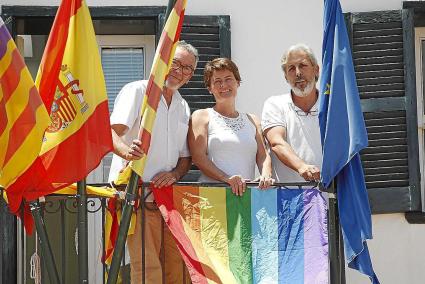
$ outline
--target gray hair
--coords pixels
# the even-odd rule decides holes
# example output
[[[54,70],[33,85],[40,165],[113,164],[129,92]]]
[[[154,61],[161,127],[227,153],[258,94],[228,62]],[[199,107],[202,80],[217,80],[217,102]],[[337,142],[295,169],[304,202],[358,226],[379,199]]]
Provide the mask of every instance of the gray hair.
[[[177,47],[185,49],[188,52],[192,54],[195,58],[195,70],[197,65],[197,64],[199,60],[199,54],[197,49],[192,45],[188,43],[183,40],[177,42]]]
[[[313,66],[318,66],[318,63],[316,58],[311,48],[308,46],[302,43],[298,43],[290,47],[289,48],[283,55],[281,61],[281,67],[284,73],[286,74],[286,66],[289,54],[294,51],[302,51],[306,53],[308,55],[309,59]]]

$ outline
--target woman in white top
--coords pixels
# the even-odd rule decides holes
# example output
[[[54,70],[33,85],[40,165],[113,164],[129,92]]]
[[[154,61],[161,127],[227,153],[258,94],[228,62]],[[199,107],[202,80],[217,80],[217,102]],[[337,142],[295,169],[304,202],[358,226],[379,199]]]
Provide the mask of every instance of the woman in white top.
[[[201,170],[202,174],[199,181],[204,182],[224,182],[230,185],[234,194],[241,196],[246,188],[246,181],[254,180],[256,163],[261,174],[257,179],[260,188],[269,187],[273,182],[271,175],[271,160],[265,146],[259,121],[255,115],[238,112],[235,107],[236,96],[241,80],[237,66],[228,58],[217,58],[207,63],[204,70],[204,81],[208,90],[214,96],[216,103],[213,108],[196,110],[192,115],[188,137],[189,147],[193,162]]]

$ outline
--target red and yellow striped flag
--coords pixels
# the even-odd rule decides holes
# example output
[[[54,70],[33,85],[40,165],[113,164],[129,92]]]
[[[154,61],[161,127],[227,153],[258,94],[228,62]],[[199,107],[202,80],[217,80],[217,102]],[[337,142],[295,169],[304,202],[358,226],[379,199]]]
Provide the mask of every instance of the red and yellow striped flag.
[[[187,0],[177,0],[168,18],[163,30],[154,59],[146,91],[140,113],[142,117],[141,125],[139,133],[139,138],[142,142],[142,148],[145,154],[149,152],[151,134],[156,116],[156,112],[161,95],[166,76],[168,73],[173,59],[177,43],[179,39],[183,21]],[[109,264],[111,260],[115,243],[118,234],[119,218],[119,210],[117,213],[115,204],[111,201],[108,205],[108,210],[106,218],[106,238],[105,243],[106,249],[104,257],[104,261]],[[114,184],[127,184],[133,170],[140,176],[142,176],[146,161],[146,154],[142,159],[131,162],[126,168],[118,177]],[[135,218],[135,214],[132,214],[132,220],[128,234],[132,234],[134,230]]]
[[[141,147],[144,153],[148,153],[150,145],[151,135],[156,116],[156,112],[161,95],[165,79],[168,73],[175,53],[176,45],[179,40],[181,30],[187,1],[185,0],[177,0],[165,24],[155,56],[146,91],[140,113],[142,117],[141,125],[139,134],[139,138],[142,143]],[[146,154],[142,159],[133,161],[128,166],[118,177],[116,184],[123,184],[128,182],[131,174],[131,170],[135,171],[140,176],[142,176],[146,161]]]
[[[58,10],[44,53],[37,77],[36,83],[44,103],[49,110],[52,122],[46,131],[39,157],[32,166],[7,189],[7,193],[11,209],[14,213],[18,208],[23,197],[29,201],[55,191],[77,181],[82,179],[99,164],[104,155],[112,149],[112,140],[105,83],[97,44],[90,14],[88,8],[83,0],[63,0]]]
[[[35,86],[31,75],[25,63],[7,29],[0,17],[0,129],[0,186],[6,188],[31,165],[38,155],[41,147],[43,135],[50,122],[50,118]]]

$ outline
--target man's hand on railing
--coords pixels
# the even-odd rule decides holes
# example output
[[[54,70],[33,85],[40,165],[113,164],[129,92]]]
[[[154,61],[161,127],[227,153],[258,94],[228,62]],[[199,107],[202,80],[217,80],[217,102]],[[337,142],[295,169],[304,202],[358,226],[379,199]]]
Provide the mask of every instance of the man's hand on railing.
[[[152,182],[156,188],[159,188],[172,185],[174,183],[179,180],[180,177],[178,175],[175,171],[171,171],[169,172],[161,172],[157,174],[152,178]]]

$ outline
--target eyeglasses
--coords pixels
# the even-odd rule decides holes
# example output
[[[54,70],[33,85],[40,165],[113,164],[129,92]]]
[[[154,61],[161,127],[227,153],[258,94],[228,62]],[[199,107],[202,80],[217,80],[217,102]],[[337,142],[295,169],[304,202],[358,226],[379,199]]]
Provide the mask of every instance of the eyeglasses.
[[[318,114],[318,110],[313,110],[306,112],[305,112],[302,110],[295,110],[296,114],[299,116],[306,116],[310,115],[311,116],[317,116]]]
[[[181,69],[183,74],[187,76],[192,74],[194,72],[194,68],[190,65],[184,65],[178,60],[173,60],[171,65],[171,69],[175,70],[180,69]]]
[[[317,109],[313,109],[307,112],[305,112],[302,110],[297,108],[293,105],[291,104],[292,109],[293,109],[298,116],[305,117],[309,115],[312,116],[317,116],[319,113]]]

